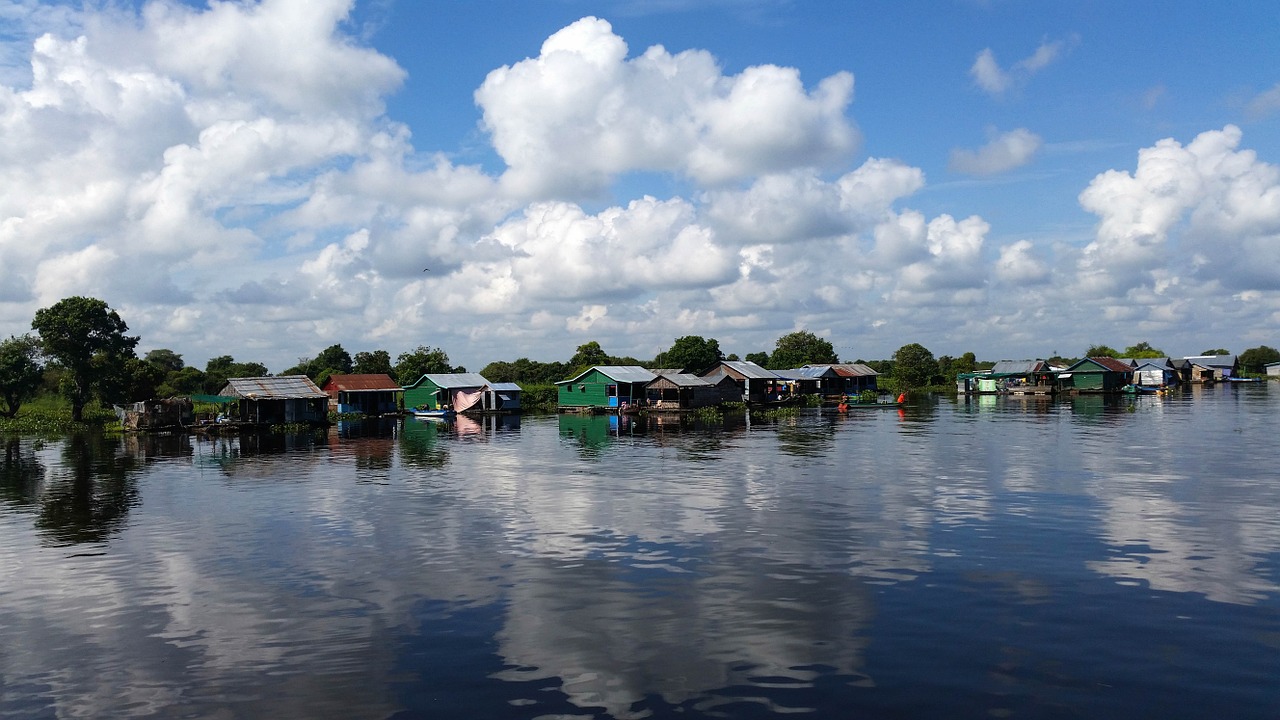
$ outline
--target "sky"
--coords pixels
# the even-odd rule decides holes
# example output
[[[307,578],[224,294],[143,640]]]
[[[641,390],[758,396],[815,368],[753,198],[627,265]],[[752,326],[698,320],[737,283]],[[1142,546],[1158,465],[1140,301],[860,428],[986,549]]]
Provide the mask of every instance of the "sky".
[[[1144,341],[1175,356],[1280,344],[1280,5],[1272,2],[1108,2],[724,0],[270,0],[230,2],[0,2],[0,337],[27,333],[36,310],[76,294],[105,300],[141,338],[138,351],[169,348],[196,367],[221,354],[281,371],[337,342],[350,352],[438,347],[470,371],[496,360],[565,360],[591,340],[613,355],[650,359],[684,335],[715,338],[725,353],[772,351],[779,336],[805,329],[830,341],[842,359],[885,359],[910,342],[945,356],[972,352],[984,360],[1080,355],[1094,343],[1122,348]]]

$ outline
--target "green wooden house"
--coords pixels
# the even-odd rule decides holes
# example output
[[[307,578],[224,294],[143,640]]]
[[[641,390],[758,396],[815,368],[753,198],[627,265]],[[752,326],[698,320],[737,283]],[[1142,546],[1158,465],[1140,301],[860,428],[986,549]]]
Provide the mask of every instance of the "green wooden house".
[[[558,403],[561,408],[597,408],[614,411],[641,403],[646,397],[645,387],[658,376],[641,366],[595,366],[571,379],[558,382]]]
[[[1083,358],[1057,375],[1060,390],[1090,393],[1118,392],[1131,381],[1133,369],[1130,365],[1114,358],[1106,357]]]
[[[416,409],[437,410],[446,406],[458,412],[483,408],[484,392],[489,383],[483,376],[477,373],[442,373],[440,374],[424,374],[414,383],[404,387],[404,407],[408,410]]]

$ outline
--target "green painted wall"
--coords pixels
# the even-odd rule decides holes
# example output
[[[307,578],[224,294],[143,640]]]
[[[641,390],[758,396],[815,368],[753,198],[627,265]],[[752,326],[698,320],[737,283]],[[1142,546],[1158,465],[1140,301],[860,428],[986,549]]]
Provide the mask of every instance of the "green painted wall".
[[[558,384],[558,404],[563,407],[609,407],[609,398],[607,392],[607,386],[618,384],[597,370],[592,369],[587,374],[571,383]]]
[[[405,388],[404,401],[405,410],[416,409],[423,405],[428,409],[439,409],[435,394],[440,387],[428,378],[421,378],[419,385]]]

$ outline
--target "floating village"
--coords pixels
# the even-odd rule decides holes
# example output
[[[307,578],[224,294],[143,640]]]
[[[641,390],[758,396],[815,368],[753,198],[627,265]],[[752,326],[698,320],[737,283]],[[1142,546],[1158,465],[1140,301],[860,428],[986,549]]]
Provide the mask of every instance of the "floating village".
[[[124,429],[134,431],[181,430],[212,433],[293,425],[326,426],[333,415],[370,417],[405,415],[431,420],[459,415],[520,414],[522,387],[517,383],[489,381],[479,373],[424,374],[412,385],[400,386],[387,374],[332,374],[320,387],[304,374],[230,379],[219,394],[150,400],[116,408]],[[756,407],[818,405],[840,412],[902,406],[907,393],[891,394],[878,387],[879,372],[862,363],[813,364],[786,370],[769,370],[752,361],[724,360],[697,373],[682,369],[651,369],[636,365],[597,365],[556,384],[558,412],[601,414],[678,413],[734,404]],[[1211,355],[1180,358],[1126,359],[1090,356],[1065,367],[1055,367],[1045,360],[999,361],[989,370],[961,373],[956,377],[956,393],[962,395],[1163,394],[1194,385],[1260,381],[1240,376],[1236,355]],[[195,413],[196,403],[219,408],[216,413]],[[1267,366],[1267,375],[1280,375],[1280,362]]]

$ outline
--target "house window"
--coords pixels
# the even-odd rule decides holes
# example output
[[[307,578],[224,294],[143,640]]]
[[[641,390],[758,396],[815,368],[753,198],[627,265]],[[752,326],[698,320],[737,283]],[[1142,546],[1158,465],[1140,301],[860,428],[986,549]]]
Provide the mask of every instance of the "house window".
[[[617,397],[617,385],[607,385],[607,397]]]

